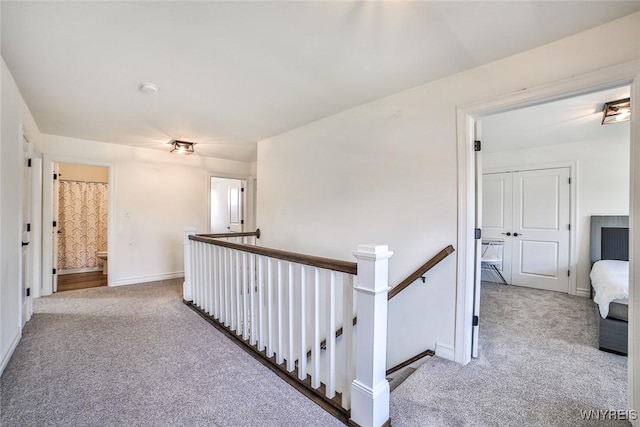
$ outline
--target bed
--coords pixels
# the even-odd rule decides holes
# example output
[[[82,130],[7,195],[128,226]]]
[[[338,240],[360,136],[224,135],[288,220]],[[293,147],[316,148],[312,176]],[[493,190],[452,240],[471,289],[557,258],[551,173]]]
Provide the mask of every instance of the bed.
[[[628,216],[591,216],[591,232],[590,236],[592,269],[590,275],[592,287],[592,297],[597,304],[600,316],[599,329],[599,349],[622,355],[628,355],[628,297],[629,277],[628,273],[629,235],[629,221]]]

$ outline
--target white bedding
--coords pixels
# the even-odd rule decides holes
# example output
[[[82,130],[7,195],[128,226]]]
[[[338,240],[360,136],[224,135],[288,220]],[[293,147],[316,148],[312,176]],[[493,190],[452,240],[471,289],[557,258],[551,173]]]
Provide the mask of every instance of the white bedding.
[[[606,318],[609,312],[609,306],[612,301],[617,300],[624,300],[628,298],[629,278],[629,265],[628,261],[609,260],[601,260],[594,263],[590,274],[591,282],[595,292],[594,301],[598,304],[600,313],[602,318]]]

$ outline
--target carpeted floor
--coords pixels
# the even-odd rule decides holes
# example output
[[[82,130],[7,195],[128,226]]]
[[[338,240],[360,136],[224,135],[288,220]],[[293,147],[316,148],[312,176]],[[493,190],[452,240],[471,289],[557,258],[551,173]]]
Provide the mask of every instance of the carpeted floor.
[[[36,300],[34,317],[26,326],[23,338],[0,380],[0,425],[8,427],[21,426],[278,426],[336,426],[343,425],[251,357],[181,302],[181,281],[168,281],[115,288],[99,288],[69,291]]]
[[[505,285],[483,284],[481,300],[480,333],[480,357],[465,367],[437,357],[427,358],[425,363],[391,394],[391,417],[394,427],[437,426],[628,426],[628,421],[613,420],[599,421],[581,419],[581,410],[627,410],[627,358],[603,352],[597,349],[597,309],[591,300],[552,292]]]

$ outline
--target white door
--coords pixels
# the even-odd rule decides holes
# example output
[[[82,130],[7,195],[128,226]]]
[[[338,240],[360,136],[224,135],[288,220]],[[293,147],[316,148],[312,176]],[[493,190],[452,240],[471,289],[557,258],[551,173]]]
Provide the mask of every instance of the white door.
[[[31,178],[31,146],[27,139],[23,137],[23,171],[22,200],[23,204],[22,215],[22,264],[21,268],[22,282],[22,321],[23,325],[31,318],[33,309],[32,302],[32,270],[31,266],[32,258],[32,249],[30,236],[31,234],[31,206],[32,196],[31,191],[32,187]]]
[[[228,220],[229,224],[228,228],[230,232],[243,232],[243,198],[244,190],[242,181],[233,180],[238,181],[231,184],[228,193]]]
[[[564,292],[569,292],[569,251],[570,197],[569,168],[554,168],[483,175],[483,238],[504,238],[503,263],[502,274],[508,284]]]
[[[513,172],[513,197],[512,264],[512,282],[517,285],[562,292],[569,292],[569,271],[570,173],[568,168]]]
[[[507,283],[511,283],[511,249],[512,239],[510,239],[512,228],[512,183],[513,175],[510,171],[506,173],[484,174],[482,180],[483,184],[482,191],[483,214],[482,221],[482,237],[486,239],[503,239],[503,261],[501,266],[496,266],[499,270]]]
[[[481,231],[483,220],[483,201],[481,196],[483,193],[483,182],[481,178],[482,168],[482,154],[480,149],[481,129],[481,123],[478,119],[474,124],[474,138],[476,146],[475,155],[475,219],[475,245],[474,249],[475,255],[474,278],[474,306],[473,317],[472,340],[471,356],[476,359],[479,354],[479,324],[480,308],[481,286],[481,274],[482,240],[476,231]]]
[[[53,190],[52,201],[53,207],[52,209],[53,213],[52,242],[52,265],[53,269],[52,289],[53,293],[57,292],[57,285],[58,255],[59,254],[58,247],[59,235],[61,232],[58,225],[59,219],[59,164],[54,162],[53,169]]]

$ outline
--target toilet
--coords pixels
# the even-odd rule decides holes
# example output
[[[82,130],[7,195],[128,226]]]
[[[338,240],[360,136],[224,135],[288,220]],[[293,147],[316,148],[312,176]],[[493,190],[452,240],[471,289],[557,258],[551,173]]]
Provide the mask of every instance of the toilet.
[[[97,250],[96,255],[99,259],[103,260],[103,275],[107,275],[108,269],[108,262],[107,258],[108,252],[106,251],[98,251]]]

